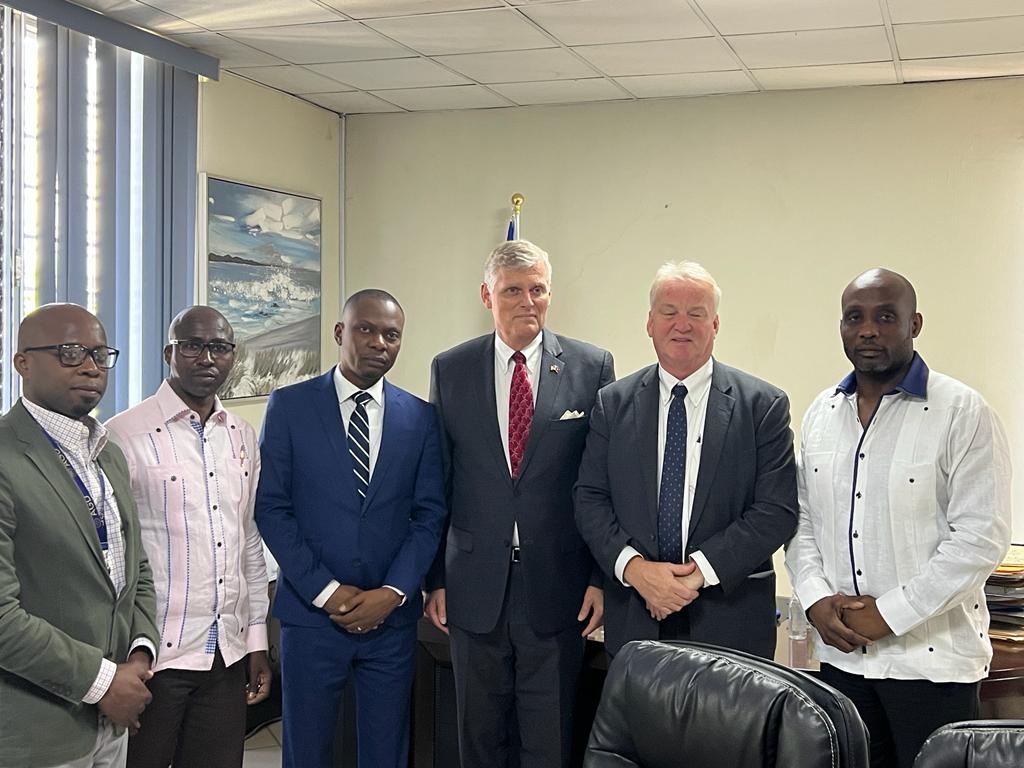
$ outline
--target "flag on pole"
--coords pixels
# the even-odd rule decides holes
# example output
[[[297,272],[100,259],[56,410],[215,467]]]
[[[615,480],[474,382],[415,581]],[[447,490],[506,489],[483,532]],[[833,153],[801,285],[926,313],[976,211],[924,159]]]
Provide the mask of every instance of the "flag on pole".
[[[509,221],[507,232],[507,241],[520,239],[520,222],[521,210],[524,198],[520,193],[515,193],[511,198],[513,209],[512,215]]]

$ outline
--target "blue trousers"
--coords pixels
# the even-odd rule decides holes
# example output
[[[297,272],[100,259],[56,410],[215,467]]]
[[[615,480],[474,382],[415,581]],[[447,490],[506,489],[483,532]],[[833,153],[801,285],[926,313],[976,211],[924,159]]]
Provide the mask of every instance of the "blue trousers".
[[[412,624],[406,627],[394,628],[385,626],[364,635],[352,635],[337,627],[319,628],[285,625],[281,631],[281,661],[283,712],[283,768],[334,768],[333,744],[344,690],[350,676],[354,679],[356,698],[356,729],[359,768],[407,768],[408,761],[411,691],[415,667],[416,627]]]

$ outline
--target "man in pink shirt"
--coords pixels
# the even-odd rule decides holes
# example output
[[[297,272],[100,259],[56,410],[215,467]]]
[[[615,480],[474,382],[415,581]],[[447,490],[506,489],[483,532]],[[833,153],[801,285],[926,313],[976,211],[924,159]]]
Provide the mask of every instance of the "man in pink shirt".
[[[164,355],[171,373],[154,395],[109,421],[106,426],[127,457],[146,552],[150,553],[157,595],[157,626],[161,634],[158,661],[149,684],[154,700],[141,719],[141,730],[129,739],[128,764],[131,768],[165,768],[169,765],[238,768],[242,762],[247,707],[269,696],[271,674],[267,658],[267,576],[261,539],[254,522],[253,507],[260,463],[256,434],[248,423],[226,412],[217,396],[234,363],[233,329],[224,317],[211,307],[199,306],[182,311],[171,323]]]

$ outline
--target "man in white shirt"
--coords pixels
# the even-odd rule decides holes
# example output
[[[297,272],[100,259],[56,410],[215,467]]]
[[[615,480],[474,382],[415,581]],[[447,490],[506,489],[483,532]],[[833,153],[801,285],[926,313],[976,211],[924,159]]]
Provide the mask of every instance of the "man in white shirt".
[[[712,358],[719,322],[720,289],[708,271],[694,261],[663,264],[651,285],[647,329],[659,361],[599,391],[575,490],[576,522],[596,560],[606,573],[606,647],[613,655],[627,641],[645,639],[691,640],[724,646],[771,658],[776,644],[774,552],[793,534],[797,519],[795,465],[787,395],[770,384]]]
[[[266,621],[269,604],[265,561],[253,511],[260,461],[255,432],[248,423],[225,410],[217,394],[231,371],[236,357],[233,330],[225,317],[211,307],[197,306],[182,311],[170,324],[164,355],[170,374],[154,395],[108,421],[107,426],[127,457],[145,547],[151,557],[157,596],[157,623],[161,630],[160,657],[149,685],[155,700],[142,716],[142,729],[129,740],[128,768],[165,768],[169,764],[210,768],[237,768],[242,764],[247,704],[257,704],[269,695],[271,678]]]
[[[844,350],[855,369],[836,387],[829,387],[816,398],[803,419],[799,484],[801,513],[798,532],[787,548],[786,563],[795,591],[824,643],[818,647],[823,680],[852,698],[871,734],[872,768],[910,768],[923,741],[940,725],[976,717],[979,681],[986,676],[992,655],[983,585],[1008,548],[1010,532],[1010,469],[1007,444],[998,418],[979,394],[959,381],[929,370],[912,345],[923,324],[912,285],[901,274],[874,268],[857,277],[843,292],[840,329]]]

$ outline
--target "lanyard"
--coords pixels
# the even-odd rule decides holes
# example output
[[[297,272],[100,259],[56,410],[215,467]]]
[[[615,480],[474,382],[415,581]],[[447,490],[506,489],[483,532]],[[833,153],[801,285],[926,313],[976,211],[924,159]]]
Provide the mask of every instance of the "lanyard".
[[[62,464],[71,476],[83,497],[92,519],[98,536],[101,548],[106,558],[108,551],[107,525],[105,520],[106,490],[104,476],[102,470],[97,472],[100,485],[101,502],[102,506],[98,508],[87,487],[78,473],[64,453],[55,439],[43,428],[44,434],[51,444]]]

